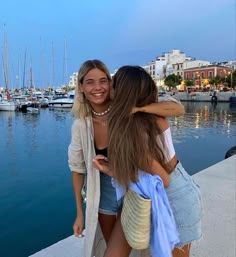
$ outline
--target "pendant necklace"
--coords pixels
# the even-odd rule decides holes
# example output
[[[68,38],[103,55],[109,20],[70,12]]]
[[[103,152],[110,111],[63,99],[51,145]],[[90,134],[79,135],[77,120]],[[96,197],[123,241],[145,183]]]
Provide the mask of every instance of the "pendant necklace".
[[[95,117],[93,117],[93,122],[96,123],[96,124],[104,127],[107,126],[108,123],[107,118],[107,117],[103,119]]]

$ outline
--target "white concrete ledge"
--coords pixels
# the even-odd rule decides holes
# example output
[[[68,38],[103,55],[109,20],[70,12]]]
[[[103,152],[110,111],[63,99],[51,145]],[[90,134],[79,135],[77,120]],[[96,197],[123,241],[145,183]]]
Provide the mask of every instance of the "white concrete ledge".
[[[236,171],[236,155],[231,157],[204,170],[194,175],[195,181],[200,185],[203,197],[204,210],[203,223],[203,237],[200,241],[193,245],[191,257],[236,257],[236,225]]]
[[[236,225],[235,227],[236,219],[236,155],[233,156],[198,173],[193,176],[195,181],[200,185],[203,197],[204,212],[203,221],[203,235],[202,239],[192,244],[191,257],[236,257]],[[82,257],[82,249],[83,239],[79,239],[71,236],[63,240],[30,256],[31,257]]]

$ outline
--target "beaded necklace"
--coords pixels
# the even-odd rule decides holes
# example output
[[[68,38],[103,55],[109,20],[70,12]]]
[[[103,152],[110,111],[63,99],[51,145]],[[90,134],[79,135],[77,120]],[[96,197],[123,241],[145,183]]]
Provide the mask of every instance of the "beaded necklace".
[[[106,115],[110,110],[111,106],[109,106],[108,109],[103,112],[99,112],[101,113],[94,111],[92,108],[91,111],[95,116],[101,116],[99,117]]]

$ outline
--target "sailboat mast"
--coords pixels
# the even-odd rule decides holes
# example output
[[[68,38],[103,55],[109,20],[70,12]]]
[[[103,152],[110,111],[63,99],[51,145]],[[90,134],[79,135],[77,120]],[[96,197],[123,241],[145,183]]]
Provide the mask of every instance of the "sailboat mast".
[[[9,71],[8,56],[8,52],[7,37],[6,32],[4,32],[4,47],[3,62],[4,72],[4,76],[6,91],[8,91],[9,87]]]
[[[67,47],[66,40],[64,40],[64,54],[63,69],[63,79],[62,84],[65,84],[66,82],[67,77],[68,79],[67,63]]]
[[[4,57],[2,53],[1,57],[2,55],[2,63],[3,73],[4,81],[5,85],[7,85],[7,81],[6,74],[5,66]]]
[[[18,67],[16,77],[16,86],[17,90],[19,87],[19,83],[20,75],[19,76],[20,72],[20,63],[19,59],[20,59],[18,56]]]
[[[30,81],[30,87],[31,89],[34,88],[33,75],[32,63],[32,59],[31,58],[30,72],[30,76],[29,81],[30,79],[29,83]]]
[[[27,52],[25,49],[24,61],[23,74],[23,83],[22,84],[24,90],[25,87],[25,77],[26,63],[26,58]]]
[[[51,84],[52,88],[53,88],[55,81],[54,82],[55,78],[55,74],[54,59],[54,45],[52,41],[51,59],[52,59],[52,73],[51,78],[52,76]]]

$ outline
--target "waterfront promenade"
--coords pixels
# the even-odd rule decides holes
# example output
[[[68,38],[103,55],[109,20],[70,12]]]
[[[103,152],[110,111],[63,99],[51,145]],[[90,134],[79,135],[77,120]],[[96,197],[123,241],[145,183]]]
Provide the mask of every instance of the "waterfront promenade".
[[[203,197],[204,216],[203,217],[203,238],[197,242],[193,243],[191,254],[191,257],[236,257],[236,198],[236,155],[233,156],[199,172],[193,176],[196,182],[200,185]],[[83,239],[79,239],[71,236],[63,240],[30,256],[31,257],[82,257],[82,249]]]
[[[212,102],[213,92],[194,92],[188,93],[187,91],[185,92],[177,92],[173,95],[172,96],[178,100],[183,101],[204,102]],[[229,91],[227,92],[216,92],[217,102],[230,102],[230,97],[232,96],[236,96],[236,92],[234,91]]]

